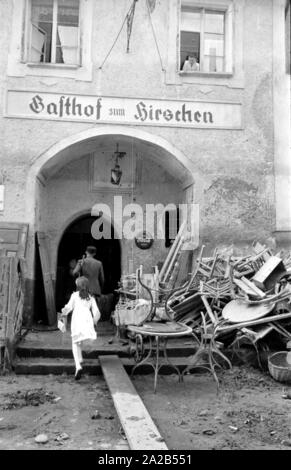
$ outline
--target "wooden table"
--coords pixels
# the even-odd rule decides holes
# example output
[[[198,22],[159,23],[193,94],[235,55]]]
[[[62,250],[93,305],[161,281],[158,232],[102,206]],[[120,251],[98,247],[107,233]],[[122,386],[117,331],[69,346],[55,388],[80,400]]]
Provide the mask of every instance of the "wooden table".
[[[135,338],[137,351],[141,352],[137,356],[137,363],[132,370],[131,375],[133,375],[135,371],[139,366],[147,364],[151,366],[154,370],[154,392],[156,392],[158,375],[160,370],[163,366],[170,366],[176,371],[179,377],[179,381],[181,381],[182,376],[178,367],[171,363],[167,354],[167,344],[169,339],[185,336],[192,335],[192,328],[175,322],[160,323],[156,322],[148,322],[141,326],[130,325],[127,327],[130,332],[136,334]],[[144,337],[149,340],[149,350],[145,355],[144,344]],[[164,355],[160,357],[160,349]]]

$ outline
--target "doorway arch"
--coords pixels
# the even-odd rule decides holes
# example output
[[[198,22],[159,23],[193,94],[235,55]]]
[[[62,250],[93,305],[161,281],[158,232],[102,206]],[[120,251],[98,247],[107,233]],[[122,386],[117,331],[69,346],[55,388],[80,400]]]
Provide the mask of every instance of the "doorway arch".
[[[39,188],[46,183],[46,177],[50,170],[60,162],[64,165],[72,160],[75,155],[79,155],[82,145],[88,145],[93,142],[97,145],[99,138],[105,137],[123,136],[137,140],[145,144],[150,146],[151,150],[155,149],[161,152],[162,156],[161,163],[167,165],[173,165],[174,173],[178,168],[185,188],[195,186],[198,200],[203,194],[204,178],[191,159],[174,145],[163,137],[136,127],[132,127],[115,125],[94,127],[70,136],[57,142],[42,153],[32,158],[30,162],[30,167],[26,182],[26,220],[30,227],[27,250],[28,256],[28,277],[34,279],[34,233],[41,229],[37,212],[38,208]],[[56,269],[56,253],[54,252],[52,259],[52,268]]]
[[[46,206],[41,207],[41,199],[45,200],[46,194],[46,186],[49,182],[52,174],[59,168],[70,164],[79,157],[89,152],[105,139],[112,141],[121,137],[131,139],[147,148],[153,160],[157,159],[157,163],[171,173],[183,187],[184,193],[191,198],[193,193],[194,179],[193,175],[195,170],[195,188],[199,188],[199,193],[195,195],[196,200],[200,198],[200,193],[203,194],[203,178],[190,158],[169,141],[154,132],[160,132],[154,129],[149,132],[137,127],[111,125],[94,127],[65,138],[54,144],[45,151],[31,159],[26,186],[26,219],[29,224],[29,233],[27,249],[28,267],[28,277],[31,281],[32,290],[35,283],[35,232],[42,231],[48,234],[48,245],[52,278],[56,283],[58,256],[58,246],[63,235],[72,221],[73,212],[67,214],[69,218],[56,226],[47,227],[45,214],[48,212]],[[89,206],[85,200],[83,204],[78,204],[76,208],[77,213],[87,210]],[[189,199],[191,203],[195,199]]]

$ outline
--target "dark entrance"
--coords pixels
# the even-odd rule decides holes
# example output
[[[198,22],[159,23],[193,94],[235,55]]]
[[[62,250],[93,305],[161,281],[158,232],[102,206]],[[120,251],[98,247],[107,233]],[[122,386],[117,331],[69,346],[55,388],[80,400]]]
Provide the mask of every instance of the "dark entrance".
[[[80,217],[70,224],[64,233],[59,245],[57,265],[56,296],[56,305],[58,312],[63,307],[70,297],[71,293],[75,290],[75,281],[70,272],[70,262],[74,263],[74,261],[82,258],[88,245],[95,246],[97,251],[96,258],[100,260],[103,264],[105,279],[105,283],[103,292],[104,296],[102,303],[102,320],[108,320],[115,301],[114,295],[114,291],[118,286],[121,275],[121,252],[119,240],[114,239],[114,229],[111,225],[111,240],[103,239],[97,240],[92,237],[91,232],[91,228],[96,218],[90,215],[86,215]]]

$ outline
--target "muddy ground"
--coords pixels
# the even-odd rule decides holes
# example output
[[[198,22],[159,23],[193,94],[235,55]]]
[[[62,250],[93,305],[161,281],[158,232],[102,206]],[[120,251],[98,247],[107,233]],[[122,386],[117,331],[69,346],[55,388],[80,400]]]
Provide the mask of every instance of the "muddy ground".
[[[220,386],[219,394],[216,393],[216,384],[209,374],[189,375],[185,377],[184,383],[178,383],[176,376],[165,376],[159,377],[157,393],[153,394],[153,381],[149,379],[145,382],[142,377],[134,378],[134,383],[155,420],[163,437],[171,449],[202,449],[206,450],[263,449],[291,449],[291,400],[281,398],[288,390],[279,383],[275,382],[268,374],[255,369],[245,367],[234,367],[232,371],[219,372]]]
[[[127,443],[124,437],[108,390],[102,377],[96,376],[84,377],[77,383],[72,376],[0,376],[0,450],[17,449],[23,450],[44,449],[80,449],[85,450],[128,449]],[[44,433],[49,440],[45,443],[35,443],[35,437]]]
[[[177,375],[159,376],[157,394],[153,392],[153,374],[134,377],[133,382],[170,449],[176,450],[191,449],[286,449],[291,450],[291,400],[282,398],[286,388],[261,371],[244,366],[220,373],[220,391],[217,396],[214,380],[207,374],[186,375],[184,383],[178,383]],[[0,449],[90,449],[95,450],[118,449],[129,449],[122,433],[110,394],[102,377],[97,376],[83,377],[79,382],[75,382],[72,376],[0,376]],[[43,432],[47,435],[48,440],[46,444],[35,443],[35,437]],[[97,409],[98,419],[92,419]]]

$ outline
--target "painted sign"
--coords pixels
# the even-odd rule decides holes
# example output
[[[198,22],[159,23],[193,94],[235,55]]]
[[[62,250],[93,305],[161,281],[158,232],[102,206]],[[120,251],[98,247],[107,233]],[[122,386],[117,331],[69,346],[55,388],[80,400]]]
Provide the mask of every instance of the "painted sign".
[[[219,102],[164,100],[94,96],[23,91],[10,89],[7,93],[6,117],[70,121],[104,123],[147,125],[175,127],[238,129],[242,128],[241,104],[229,102]]]

